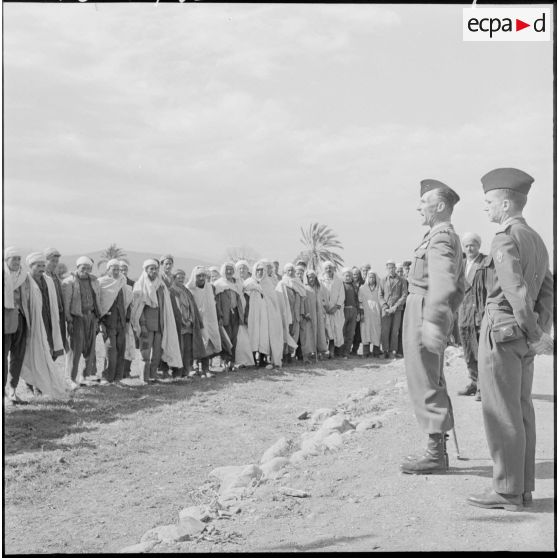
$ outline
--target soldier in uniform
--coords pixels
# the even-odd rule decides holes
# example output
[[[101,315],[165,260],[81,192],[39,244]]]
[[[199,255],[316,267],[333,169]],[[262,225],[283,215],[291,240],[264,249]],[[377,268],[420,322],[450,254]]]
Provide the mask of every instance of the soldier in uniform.
[[[450,188],[438,180],[426,179],[421,182],[419,213],[423,219],[423,224],[430,228],[415,251],[414,258],[408,277],[409,293],[407,297],[403,328],[403,345],[409,393],[419,425],[428,435],[427,449],[422,456],[408,456],[401,465],[402,472],[412,474],[426,474],[434,472],[445,472],[449,466],[445,446],[446,432],[453,428],[453,414],[443,372],[444,352],[448,337],[452,330],[454,313],[463,299],[464,289],[464,267],[460,241],[451,224],[451,214],[460,197]]]
[[[489,220],[500,225],[492,242],[490,253],[493,276],[487,287],[486,307],[481,327],[479,343],[479,380],[481,385],[483,418],[489,449],[494,463],[492,488],[481,494],[469,496],[468,504],[486,508],[500,508],[515,511],[532,502],[535,477],[535,418],[531,395],[535,354],[551,354],[555,343],[549,333],[552,325],[553,293],[553,278],[549,268],[548,254],[542,239],[526,222],[521,214],[534,179],[523,171],[512,168],[500,168],[491,171],[481,178],[485,196],[485,207]]]

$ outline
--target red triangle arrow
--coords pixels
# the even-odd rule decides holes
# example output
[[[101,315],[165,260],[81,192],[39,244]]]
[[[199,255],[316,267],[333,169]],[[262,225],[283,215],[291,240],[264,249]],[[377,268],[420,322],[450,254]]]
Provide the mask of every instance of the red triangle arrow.
[[[521,20],[516,18],[516,31],[519,31],[526,28],[530,26],[530,24],[526,23],[525,22]]]

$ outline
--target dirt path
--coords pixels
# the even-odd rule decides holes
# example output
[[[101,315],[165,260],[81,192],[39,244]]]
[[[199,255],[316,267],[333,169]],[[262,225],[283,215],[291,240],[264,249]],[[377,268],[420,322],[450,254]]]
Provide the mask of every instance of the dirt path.
[[[379,412],[388,409],[382,427],[349,437],[339,452],[314,456],[288,471],[287,476],[259,486],[250,498],[240,502],[241,512],[229,519],[216,520],[213,540],[155,546],[154,552],[277,551],[554,550],[554,425],[553,358],[537,357],[533,394],[537,418],[537,485],[533,509],[516,513],[470,507],[465,502],[466,496],[490,486],[491,464],[482,426],[481,405],[470,397],[453,397],[462,460],[456,460],[454,445],[449,445],[451,473],[437,476],[410,476],[399,473],[401,457],[424,448],[425,436],[419,431],[408,402],[403,363],[356,360],[328,362],[304,369],[289,368],[281,371],[237,371],[194,383],[122,388],[83,388],[71,404],[40,404],[8,409],[5,415],[5,549],[6,553],[113,552],[137,542],[145,531],[158,525],[175,522],[180,508],[203,502],[201,487],[213,467],[257,463],[263,452],[281,436],[297,438],[309,428],[308,421],[296,420],[303,411],[334,405],[365,386],[376,389]],[[458,357],[446,371],[451,396],[466,383],[463,360]],[[305,489],[311,496],[303,499],[280,495],[279,485]]]

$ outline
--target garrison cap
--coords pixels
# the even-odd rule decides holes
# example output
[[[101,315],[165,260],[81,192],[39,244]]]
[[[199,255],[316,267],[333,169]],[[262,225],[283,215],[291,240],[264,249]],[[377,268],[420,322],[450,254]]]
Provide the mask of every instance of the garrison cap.
[[[435,189],[439,189],[445,192],[450,195],[453,199],[453,203],[456,204],[460,199],[459,195],[452,189],[448,186],[442,182],[434,179],[425,179],[420,182],[421,187],[420,192],[421,197],[427,192]]]
[[[491,190],[498,189],[510,189],[518,192],[527,195],[534,180],[535,179],[525,172],[515,168],[497,168],[487,173],[480,179],[485,193]]]

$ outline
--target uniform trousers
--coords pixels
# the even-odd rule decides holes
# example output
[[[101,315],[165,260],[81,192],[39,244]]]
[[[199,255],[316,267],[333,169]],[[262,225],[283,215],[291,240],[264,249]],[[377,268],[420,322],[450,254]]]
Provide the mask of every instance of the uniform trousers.
[[[478,380],[478,352],[479,348],[478,344],[479,334],[479,330],[474,326],[459,326],[459,336],[463,349],[464,357],[467,367],[470,379],[472,383],[477,384]]]
[[[70,336],[69,350],[66,357],[66,373],[73,381],[77,378],[79,362],[82,355],[85,360],[85,364],[83,376],[94,375],[96,371],[96,356],[95,345],[97,330],[97,324],[98,320],[93,312],[87,312],[80,316],[73,316],[73,325],[72,332]]]
[[[343,333],[344,343],[342,351],[343,355],[347,356],[350,352],[354,338],[357,321],[358,310],[354,307],[345,307],[344,310],[345,322],[344,320]]]
[[[529,349],[525,338],[496,344],[491,328],[488,309],[481,324],[479,348],[479,377],[482,396],[482,410],[488,445],[493,462],[493,487],[496,492],[507,494],[519,494],[535,490],[535,450],[536,442],[535,415],[531,395],[534,367],[534,353]]]
[[[396,311],[395,313],[391,314],[382,315],[381,322],[381,340],[382,350],[385,352],[397,351],[399,336],[401,328],[401,311]]]
[[[145,382],[151,379],[157,379],[157,369],[161,359],[162,351],[162,332],[158,331],[145,331],[140,338],[140,352],[144,363],[143,374],[143,381]]]
[[[4,334],[3,338],[4,342],[3,382],[5,388],[7,381],[12,389],[16,390],[19,380],[25,353],[27,333],[27,327],[25,319],[22,313],[18,311],[18,324],[17,329],[14,333],[8,334]],[[9,367],[8,364],[8,354],[9,356]]]
[[[105,344],[106,357],[105,360],[105,369],[103,372],[103,377],[110,382],[121,380],[124,376],[125,335],[126,333],[125,328],[107,328],[103,336]]]
[[[431,434],[447,432],[454,427],[452,408],[443,372],[444,356],[444,349],[436,353],[431,352],[424,347],[422,342],[423,309],[425,296],[411,292],[407,297],[403,328],[403,346],[405,357],[405,368],[407,377],[409,394],[419,426],[424,432]]]

